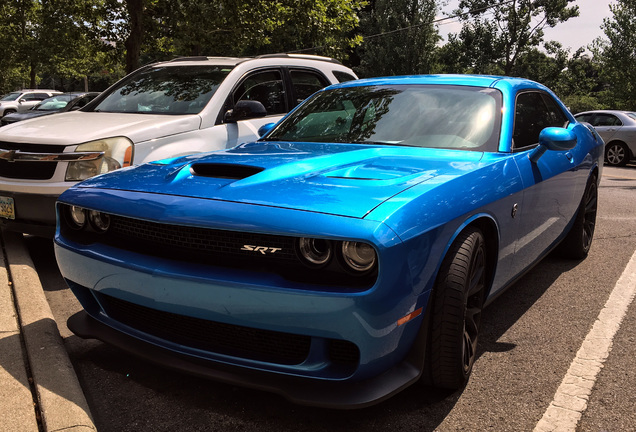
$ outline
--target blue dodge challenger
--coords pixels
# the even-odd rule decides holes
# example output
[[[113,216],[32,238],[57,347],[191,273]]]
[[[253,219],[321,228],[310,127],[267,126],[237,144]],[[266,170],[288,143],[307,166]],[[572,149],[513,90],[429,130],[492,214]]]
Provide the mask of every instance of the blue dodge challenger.
[[[370,79],[337,84],[313,95],[277,124],[264,126],[262,139],[219,152],[175,158],[124,169],[90,179],[66,191],[57,203],[58,221],[55,248],[60,271],[85,310],[69,318],[68,327],[80,337],[98,339],[169,367],[221,381],[275,392],[299,404],[346,408],[362,407],[384,400],[418,381],[441,388],[459,389],[467,382],[476,357],[482,311],[486,305],[554,248],[568,258],[583,259],[589,252],[595,227],[598,185],[603,164],[603,141],[589,125],[578,122],[548,88],[529,80],[505,77],[440,75]],[[234,107],[245,117],[262,111],[257,101]]]

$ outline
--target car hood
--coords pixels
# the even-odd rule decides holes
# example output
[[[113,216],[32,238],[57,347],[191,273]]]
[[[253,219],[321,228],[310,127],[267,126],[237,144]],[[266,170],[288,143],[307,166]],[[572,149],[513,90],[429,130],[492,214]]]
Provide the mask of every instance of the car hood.
[[[93,178],[79,184],[75,188],[93,188],[112,189],[219,200],[316,212],[361,218],[382,203],[410,187],[440,176],[445,181],[480,167],[481,152],[346,144],[257,142],[205,155],[195,155],[151,163],[125,169]]]
[[[123,136],[128,138],[135,143],[143,142],[148,140],[198,129],[200,125],[200,117],[196,115],[161,115],[122,113],[88,112],[74,111],[51,116],[45,116],[4,126],[0,130],[0,141],[5,141],[25,143],[61,145],[71,145],[110,137]]]
[[[59,113],[59,111],[48,111],[28,110],[30,111],[19,113],[12,113],[5,116],[4,119],[7,120],[20,121],[33,118]]]

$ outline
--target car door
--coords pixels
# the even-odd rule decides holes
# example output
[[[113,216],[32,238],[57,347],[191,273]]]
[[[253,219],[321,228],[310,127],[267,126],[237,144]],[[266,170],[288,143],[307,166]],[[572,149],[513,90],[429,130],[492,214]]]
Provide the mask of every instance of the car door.
[[[254,71],[245,76],[234,88],[224,106],[223,112],[233,108],[238,101],[245,100],[253,100],[262,103],[267,112],[265,117],[254,118],[236,121],[235,123],[224,123],[227,135],[227,147],[232,147],[239,144],[255,140],[258,136],[258,129],[264,124],[276,122],[288,111],[287,93],[283,79],[283,72],[279,67]]]
[[[592,125],[603,139],[605,143],[610,142],[615,135],[619,132],[623,125],[622,121],[616,116],[612,114],[608,113],[596,113],[590,122]]]
[[[269,68],[254,71],[245,76],[234,88],[225,104],[223,112],[229,110],[238,102],[242,100],[255,100],[261,102],[265,108],[267,113],[265,117],[240,120],[235,123],[224,123],[227,135],[227,147],[232,147],[236,145],[258,139],[258,129],[264,124],[276,122],[306,98],[330,84],[327,78],[316,70],[305,68]]]
[[[22,96],[18,101],[18,112],[23,112],[29,110],[43,100],[49,97],[49,95],[45,93],[29,93]]]
[[[289,72],[289,81],[291,84],[291,94],[292,104],[291,108],[293,108],[297,105],[316,92],[329,85],[329,81],[321,74],[316,71],[304,69],[291,69]]]
[[[513,135],[513,145],[514,157],[522,177],[524,188],[516,216],[519,220],[519,233],[515,247],[515,253],[512,278],[539,258],[552,246],[564,230],[578,208],[578,202],[576,198],[577,185],[581,180],[575,169],[580,158],[575,149],[566,151],[546,151],[536,163],[530,160],[529,155],[537,147],[540,131],[549,126],[563,127],[568,124],[568,119],[558,105],[549,94],[538,91],[527,91],[517,94]]]

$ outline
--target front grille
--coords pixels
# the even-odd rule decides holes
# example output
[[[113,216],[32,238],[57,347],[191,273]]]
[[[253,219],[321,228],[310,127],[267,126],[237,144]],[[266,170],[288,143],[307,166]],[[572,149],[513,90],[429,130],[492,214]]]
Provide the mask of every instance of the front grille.
[[[286,365],[296,365],[304,362],[310,352],[311,338],[307,336],[227,324],[160,311],[131,303],[101,293],[98,298],[106,314],[117,321],[148,334],[182,345],[210,352],[248,359]],[[355,345],[346,341],[330,340],[330,360],[338,365],[356,366],[359,360],[359,351]]]
[[[112,216],[109,234],[118,247],[123,247],[137,249],[141,252],[156,255],[162,251],[167,252],[166,256],[173,257],[183,254],[187,255],[190,259],[210,264],[236,264],[235,260],[243,258],[267,260],[267,262],[297,262],[294,250],[294,238],[253,233],[232,231],[216,230],[184,226],[170,225],[116,216]],[[244,249],[244,245],[267,247],[262,253]]]
[[[57,166],[57,162],[11,162],[4,160],[0,160],[0,177],[16,179],[35,180],[46,180],[52,178]],[[32,153],[63,153],[65,146],[59,145],[50,145],[28,144],[5,142],[0,141],[0,149],[13,150]]]
[[[69,222],[68,207],[62,205],[60,231],[63,238],[85,245],[100,243],[119,249],[178,262],[194,263],[220,268],[237,269],[241,272],[276,274],[289,283],[280,280],[276,282],[281,286],[343,292],[352,292],[367,289],[375,283],[377,276],[377,266],[373,271],[363,274],[355,274],[345,270],[340,258],[333,257],[325,267],[312,267],[302,261],[297,252],[298,237],[204,228],[160,223],[114,215],[110,215],[110,227],[106,233],[97,233],[89,229],[75,230]]]

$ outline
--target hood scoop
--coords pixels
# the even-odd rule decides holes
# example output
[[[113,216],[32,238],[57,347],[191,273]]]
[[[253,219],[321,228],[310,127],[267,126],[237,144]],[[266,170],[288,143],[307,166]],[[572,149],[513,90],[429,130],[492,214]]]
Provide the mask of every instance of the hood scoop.
[[[265,169],[261,167],[237,164],[213,163],[195,163],[191,165],[190,170],[193,175],[203,177],[217,178],[239,180],[246,178],[261,172]]]

